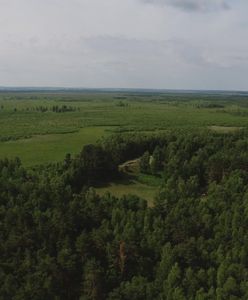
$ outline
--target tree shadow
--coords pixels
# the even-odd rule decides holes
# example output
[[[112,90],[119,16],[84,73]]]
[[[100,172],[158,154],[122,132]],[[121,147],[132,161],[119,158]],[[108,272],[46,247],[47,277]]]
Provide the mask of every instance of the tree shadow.
[[[124,185],[128,185],[126,186],[133,184],[136,179],[137,179],[137,175],[132,174],[128,173],[119,173],[119,176],[110,180],[102,181],[95,184],[94,187],[98,188],[102,188],[109,187],[113,184],[119,185],[118,184]]]

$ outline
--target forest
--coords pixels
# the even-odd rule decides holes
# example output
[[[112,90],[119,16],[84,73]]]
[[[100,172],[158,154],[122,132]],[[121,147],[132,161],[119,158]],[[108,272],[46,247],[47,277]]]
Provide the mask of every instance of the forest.
[[[22,165],[20,159],[1,159],[0,164],[0,299],[23,300],[59,299],[72,300],[108,299],[141,300],[145,299],[186,300],[223,300],[248,299],[248,131],[244,129],[232,132],[217,132],[207,129],[179,129],[162,132],[156,135],[133,132],[108,136],[97,143],[84,146],[81,152],[75,156],[67,154],[62,162],[53,163],[28,168]],[[140,169],[142,173],[161,177],[161,184],[153,204],[149,206],[146,200],[131,194],[118,198],[108,193],[100,196],[94,188],[99,182],[119,179],[122,175],[118,167],[122,162],[140,157]]]

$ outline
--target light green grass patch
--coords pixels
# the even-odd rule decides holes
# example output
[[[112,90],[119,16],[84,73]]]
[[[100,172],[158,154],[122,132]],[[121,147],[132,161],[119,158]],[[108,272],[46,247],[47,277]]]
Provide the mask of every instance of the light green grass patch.
[[[66,153],[70,153],[74,155],[78,153],[82,150],[83,146],[87,144],[94,143],[102,137],[109,134],[106,127],[89,127],[85,128],[81,128],[78,132],[62,134],[57,134],[37,135],[27,139],[22,139],[14,141],[0,142],[0,158],[4,158],[6,157],[10,158],[19,157],[25,166],[31,166],[39,164],[56,162],[61,161],[64,159]]]
[[[240,127],[224,126],[211,126],[209,127],[212,131],[213,130],[217,132],[224,133],[234,132],[242,129],[244,127]]]

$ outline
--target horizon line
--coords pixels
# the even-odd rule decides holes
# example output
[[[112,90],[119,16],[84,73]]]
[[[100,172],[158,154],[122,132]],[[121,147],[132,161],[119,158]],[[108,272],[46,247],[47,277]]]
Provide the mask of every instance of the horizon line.
[[[3,91],[14,91],[12,90],[19,91],[36,91],[40,90],[49,91],[49,90],[54,91],[71,91],[75,90],[82,91],[88,90],[95,91],[121,91],[140,91],[147,92],[151,91],[164,92],[219,92],[219,93],[223,92],[248,93],[248,90],[230,89],[196,89],[164,88],[139,88],[141,87],[133,88],[125,87],[125,88],[103,87],[79,87],[68,86],[70,87],[62,86],[0,86],[0,92]]]

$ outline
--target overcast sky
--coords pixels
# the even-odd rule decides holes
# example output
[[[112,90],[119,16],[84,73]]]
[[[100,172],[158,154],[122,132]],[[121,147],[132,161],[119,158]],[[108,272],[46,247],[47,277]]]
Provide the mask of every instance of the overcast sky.
[[[248,90],[248,0],[243,0],[0,0],[0,86],[42,86],[140,88],[199,89],[233,89]]]

